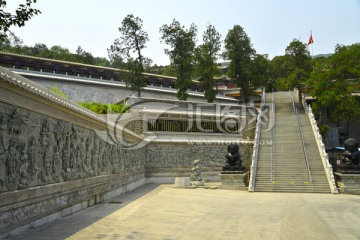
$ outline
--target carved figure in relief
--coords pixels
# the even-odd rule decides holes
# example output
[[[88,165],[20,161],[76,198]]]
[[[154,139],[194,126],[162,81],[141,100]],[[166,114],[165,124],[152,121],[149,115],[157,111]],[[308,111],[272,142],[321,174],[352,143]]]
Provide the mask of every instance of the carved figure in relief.
[[[69,162],[70,151],[68,145],[68,140],[62,150],[62,166],[63,172],[67,172],[69,168],[69,164],[70,160]]]
[[[88,168],[91,164],[91,139],[89,138],[87,138],[85,146],[86,146],[86,149],[85,152],[86,150],[85,163]]]
[[[7,121],[5,116],[4,115],[0,115],[0,161],[1,159],[1,155],[5,154],[7,147],[5,143],[5,137],[7,130]]]
[[[28,183],[28,171],[29,167],[28,160],[29,159],[27,153],[25,144],[22,144],[18,146],[21,153],[20,162],[20,167],[19,171],[20,179],[20,188],[24,188],[27,187]]]
[[[73,142],[72,144],[71,142],[70,149],[70,159],[68,169],[70,170],[74,170],[76,166],[77,162],[76,156],[77,158],[76,151],[76,147]]]
[[[7,130],[7,120],[5,115],[1,114],[0,115],[0,191],[2,191],[2,189],[4,186],[6,173],[5,160],[6,155],[5,154],[8,147],[7,145],[6,147],[5,141]]]
[[[97,174],[98,170],[98,158],[99,160],[98,150],[99,150],[97,142],[95,142],[92,151],[91,156],[92,154],[91,162],[92,172],[94,175]]]
[[[21,133],[21,129],[24,122],[22,119],[20,114],[19,114],[17,109],[16,108],[11,116],[11,119],[9,121],[9,133],[12,134],[19,134]]]
[[[16,174],[17,164],[17,143],[13,138],[10,142],[10,145],[8,149],[7,162],[6,160],[7,166],[7,174],[10,175]]]
[[[61,175],[62,164],[61,160],[60,151],[58,146],[54,146],[53,155],[53,167],[52,171],[54,176],[54,180],[57,182],[62,182],[63,180],[62,176]]]
[[[48,182],[48,181],[52,180],[52,164],[53,166],[52,157],[52,152],[49,148],[45,151],[43,161],[43,170],[42,174],[43,180],[44,182]]]
[[[43,120],[42,124],[42,128],[40,133],[40,137],[41,145],[43,148],[47,148],[49,144],[49,123],[47,119]]]
[[[91,156],[92,152],[91,145],[91,139],[89,138],[87,138],[84,149],[82,149],[83,159],[83,168],[86,173],[91,173]]]
[[[27,152],[28,158],[28,163],[29,167],[28,170],[30,175],[32,176],[34,175],[36,171],[35,164],[36,144],[36,139],[34,137],[30,137],[28,145],[28,154]]]
[[[76,167],[77,171],[82,171],[83,169],[82,170],[82,165],[84,161],[83,156],[85,155],[85,151],[84,153],[85,148],[84,148],[83,144],[78,144],[78,146],[76,148],[76,156],[77,162],[75,163],[77,163]]]
[[[62,149],[64,145],[65,135],[64,130],[65,126],[60,122],[62,121],[58,121],[54,128],[54,134],[57,146],[60,148],[58,149]]]

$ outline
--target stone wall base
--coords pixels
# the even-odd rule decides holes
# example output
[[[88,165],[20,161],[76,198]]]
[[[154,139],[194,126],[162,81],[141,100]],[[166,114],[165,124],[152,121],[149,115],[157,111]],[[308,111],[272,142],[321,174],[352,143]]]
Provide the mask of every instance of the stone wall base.
[[[338,188],[340,193],[347,194],[353,194],[360,195],[360,174],[346,174],[335,172],[334,174],[337,182]]]
[[[247,173],[244,173],[240,174],[220,174],[221,184],[219,187],[220,189],[235,190],[247,190],[247,188],[244,183],[244,178],[246,174]]]
[[[146,168],[146,176],[147,182],[151,183],[155,183],[172,184],[174,183],[176,177],[190,177],[192,173],[191,166],[187,167],[179,167],[157,168]],[[203,166],[201,175],[203,180],[206,182],[219,182],[220,180],[219,174],[221,170],[221,167],[204,167]]]
[[[3,205],[6,201],[9,204],[0,206],[1,217],[0,222],[0,240],[14,234],[24,231],[30,228],[34,228],[57,219],[85,209],[99,203],[106,201],[119,195],[140,187],[146,183],[143,173],[129,173],[131,174],[116,174],[85,179],[49,185],[17,191],[9,192],[4,194],[0,194],[0,201]],[[9,203],[12,198],[12,204]]]

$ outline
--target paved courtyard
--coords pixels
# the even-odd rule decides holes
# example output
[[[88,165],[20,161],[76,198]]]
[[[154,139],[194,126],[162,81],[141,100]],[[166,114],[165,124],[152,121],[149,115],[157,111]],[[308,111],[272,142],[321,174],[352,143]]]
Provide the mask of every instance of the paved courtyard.
[[[352,195],[310,194],[288,193],[251,193],[244,191],[227,190],[207,188],[188,189],[176,188],[172,185],[146,185],[132,192],[116,198],[108,202],[91,207],[85,210],[39,227],[35,229],[31,229],[11,238],[12,240],[19,239],[33,240],[50,239],[128,239],[171,240],[190,239],[194,240],[251,239],[360,239],[360,196]]]

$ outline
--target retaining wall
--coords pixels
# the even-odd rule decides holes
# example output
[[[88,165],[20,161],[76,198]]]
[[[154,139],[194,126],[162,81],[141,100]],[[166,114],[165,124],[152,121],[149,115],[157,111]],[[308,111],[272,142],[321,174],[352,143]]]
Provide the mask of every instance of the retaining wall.
[[[145,169],[146,149],[129,150],[120,145],[110,144],[97,133],[106,132],[108,126],[106,120],[68,101],[57,96],[46,89],[20,76],[14,74],[0,67],[0,237],[4,237],[8,234],[41,224],[88,207],[145,184]],[[124,130],[123,138],[127,141],[142,140],[139,136]]]

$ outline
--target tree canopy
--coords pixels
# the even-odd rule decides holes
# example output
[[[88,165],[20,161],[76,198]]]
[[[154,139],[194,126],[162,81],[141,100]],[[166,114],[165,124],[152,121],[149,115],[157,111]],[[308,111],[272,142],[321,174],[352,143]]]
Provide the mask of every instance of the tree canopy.
[[[6,12],[5,10],[6,8],[7,2],[3,0],[1,0],[0,3],[0,41],[3,41],[6,37],[10,27],[13,26],[23,27],[25,24],[25,22],[32,18],[35,15],[37,15],[41,13],[41,11],[32,7],[32,3],[36,3],[37,0],[26,0],[24,4],[20,4],[18,8],[16,9],[15,13]]]
[[[203,44],[199,45],[195,50],[196,68],[196,75],[200,76],[200,80],[203,88],[205,92],[204,95],[208,102],[213,102],[215,98],[216,94],[215,90],[213,89],[214,85],[214,76],[220,72],[217,66],[216,61],[218,57],[221,46],[221,36],[216,30],[214,26],[208,25],[206,30],[203,34]]]
[[[194,58],[194,54],[196,41],[197,28],[193,23],[187,31],[183,25],[182,27],[178,21],[174,19],[170,25],[165,24],[159,29],[162,34],[161,40],[170,46],[170,49],[165,49],[165,53],[169,56],[172,68],[175,72],[175,75],[177,79],[175,84],[178,89],[177,98],[181,100],[186,100],[188,96],[187,90],[190,86],[192,78]]]
[[[228,33],[225,39],[225,50],[223,54],[225,58],[230,60],[228,72],[229,77],[240,87],[241,96],[244,103],[248,103],[250,99],[250,95],[252,94],[252,90],[250,82],[252,78],[251,75],[252,69],[251,62],[255,55],[255,51],[252,46],[250,39],[242,27],[236,24]]]
[[[110,57],[114,58],[118,58],[122,57],[128,60],[126,65],[128,70],[128,73],[122,73],[122,77],[128,87],[129,85],[132,90],[137,91],[139,98],[141,93],[141,89],[145,87],[146,83],[143,75],[142,74],[147,66],[150,66],[151,60],[143,56],[142,51],[146,46],[146,42],[149,41],[148,34],[142,29],[143,25],[143,21],[139,17],[135,17],[131,14],[127,15],[122,22],[121,28],[119,26],[120,37],[115,40],[113,45],[111,45],[109,50]]]
[[[358,97],[353,93],[357,91],[357,85],[360,84],[360,44],[355,44],[348,46],[336,45],[335,54],[328,58],[322,58],[314,59],[313,62],[314,68],[306,85],[312,89],[311,94],[318,100],[313,104],[314,108],[320,116],[320,124],[322,120],[321,114],[323,109],[326,109],[328,114],[328,118],[339,125],[343,121],[347,122],[347,126],[346,133],[348,130],[350,121],[354,119],[360,119],[360,102]]]
[[[94,57],[91,53],[86,51],[79,45],[75,53],[71,53],[70,50],[59,45],[56,45],[49,47],[42,43],[37,43],[33,46],[24,45],[22,40],[18,37],[11,35],[9,37],[5,37],[3,41],[0,41],[0,51],[19,54],[39,57],[59,60],[87,64],[109,67],[111,66],[110,62],[108,59],[101,57]]]

